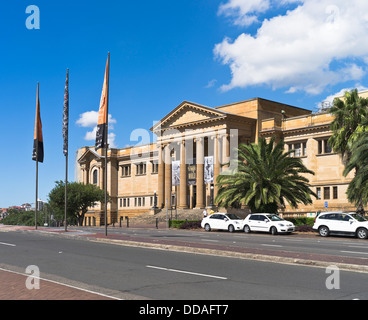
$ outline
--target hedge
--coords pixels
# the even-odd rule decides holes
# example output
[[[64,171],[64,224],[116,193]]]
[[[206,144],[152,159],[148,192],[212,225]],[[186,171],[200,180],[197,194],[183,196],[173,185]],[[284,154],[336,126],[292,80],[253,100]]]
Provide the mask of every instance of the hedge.
[[[169,227],[177,228],[182,229],[188,229],[201,228],[201,221],[199,220],[170,220],[169,225]]]

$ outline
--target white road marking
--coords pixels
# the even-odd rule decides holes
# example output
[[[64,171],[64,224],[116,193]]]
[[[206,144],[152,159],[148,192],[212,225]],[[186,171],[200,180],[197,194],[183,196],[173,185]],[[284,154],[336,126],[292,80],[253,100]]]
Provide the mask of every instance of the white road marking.
[[[17,245],[8,243],[1,242],[0,241],[0,245],[3,245],[15,247]]]
[[[364,254],[368,255],[368,252],[362,252],[348,251],[341,251],[339,252],[346,253],[360,254]]]
[[[226,277],[222,277],[213,275],[199,273],[186,271],[173,269],[161,267],[153,266],[146,265],[148,266],[145,267],[149,268],[161,270],[165,271],[181,273],[195,275],[205,277],[215,278],[218,279],[227,280],[227,278]]]
[[[278,245],[266,244],[260,244],[263,246],[277,247],[284,247],[282,245]]]
[[[86,289],[85,289],[71,285],[56,281],[30,275],[19,272],[14,271],[6,269],[0,268],[0,271],[3,271],[21,275],[27,277],[33,277],[33,278],[49,282],[53,283],[67,287],[80,290],[85,292],[102,296],[113,299],[118,300],[123,300],[112,296],[97,292]]]

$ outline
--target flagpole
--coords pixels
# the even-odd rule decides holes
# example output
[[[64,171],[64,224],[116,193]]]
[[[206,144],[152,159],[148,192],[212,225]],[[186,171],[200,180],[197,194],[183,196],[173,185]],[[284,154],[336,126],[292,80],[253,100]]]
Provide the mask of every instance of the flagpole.
[[[36,188],[35,192],[36,196],[35,203],[35,228],[37,231],[37,225],[38,197],[38,161],[39,143],[38,144],[39,136],[39,122],[38,118],[39,110],[39,81],[37,84],[37,92],[36,111]]]
[[[105,236],[107,236],[107,162],[108,142],[108,118],[109,112],[108,114],[109,98],[109,79],[110,59],[110,52],[108,52],[108,65],[106,77],[106,121],[105,128],[106,132],[105,137],[105,179],[104,177],[105,183],[105,214],[104,212],[105,216],[104,218],[105,222]]]

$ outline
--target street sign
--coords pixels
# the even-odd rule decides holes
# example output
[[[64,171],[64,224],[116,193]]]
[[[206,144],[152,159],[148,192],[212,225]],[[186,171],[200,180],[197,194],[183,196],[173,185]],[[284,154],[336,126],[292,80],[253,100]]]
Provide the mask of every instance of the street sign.
[[[328,208],[328,201],[325,201],[325,208]]]

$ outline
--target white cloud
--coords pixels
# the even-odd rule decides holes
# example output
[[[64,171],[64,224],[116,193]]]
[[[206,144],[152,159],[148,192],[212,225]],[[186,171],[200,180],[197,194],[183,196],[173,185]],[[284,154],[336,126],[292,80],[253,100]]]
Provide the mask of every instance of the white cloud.
[[[253,23],[258,21],[256,13],[264,12],[268,10],[270,6],[270,0],[229,0],[229,3],[221,4],[219,8],[218,14],[222,14],[228,17],[234,17],[234,24],[243,26],[247,26]]]
[[[84,140],[89,141],[94,141],[96,138],[97,127],[98,117],[98,112],[94,111],[88,111],[80,115],[80,117],[75,123],[82,127],[93,128],[92,131],[87,131],[85,135]],[[117,147],[115,142],[116,134],[112,132],[109,132],[108,137],[108,142],[112,148],[116,148]],[[112,118],[112,114],[109,114],[108,120],[109,126],[109,130],[113,130],[114,128],[113,124],[117,123],[116,119]]]
[[[322,107],[323,103],[332,104],[334,99],[343,97],[346,91],[350,92],[350,91],[354,89],[358,89],[358,93],[359,92],[368,90],[368,88],[363,86],[359,84],[358,83],[355,87],[345,88],[344,88],[337,92],[333,94],[326,97],[323,101],[318,104],[318,108],[321,109]]]
[[[205,87],[206,88],[211,88],[216,84],[217,80],[216,79],[212,79],[212,81],[211,79]]]
[[[232,78],[229,84],[222,85],[221,89],[225,91],[238,87],[246,87],[254,85],[270,85],[273,89],[286,88],[287,93],[293,93],[301,90],[311,94],[319,94],[328,86],[353,80],[360,81],[367,71],[360,66],[361,62],[367,61],[368,53],[368,0],[306,0],[302,1],[290,0],[284,0],[277,5],[300,2],[298,7],[285,13],[263,21],[255,36],[243,32],[234,40],[226,38],[214,47],[214,54],[222,63],[230,67]],[[228,16],[232,14],[235,20],[244,18],[244,26],[245,20],[250,19],[256,14],[268,10],[274,1],[257,1],[258,7],[255,1],[239,0],[230,0],[225,4],[220,5],[220,12]]]

